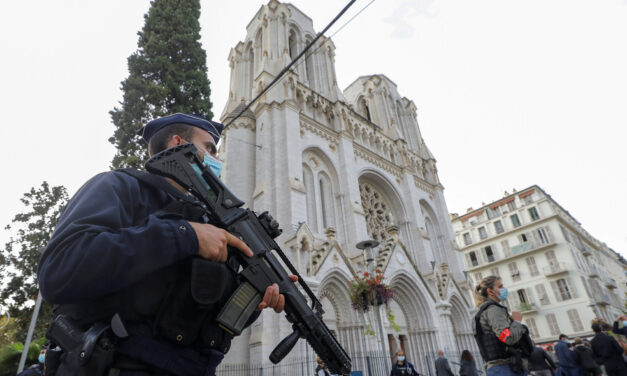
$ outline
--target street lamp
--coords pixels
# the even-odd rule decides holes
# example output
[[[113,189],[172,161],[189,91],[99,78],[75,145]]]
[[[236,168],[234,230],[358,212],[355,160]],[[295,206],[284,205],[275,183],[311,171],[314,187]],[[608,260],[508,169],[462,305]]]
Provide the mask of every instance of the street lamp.
[[[369,273],[374,276],[375,269],[374,260],[375,260],[373,248],[376,248],[380,243],[375,240],[370,239],[359,242],[356,246],[359,249],[365,251],[365,256]],[[387,375],[390,371],[388,362],[387,348],[384,339],[385,334],[383,328],[381,315],[381,311],[379,306],[375,306],[375,316],[377,321],[380,339],[381,349],[383,357],[383,362]]]

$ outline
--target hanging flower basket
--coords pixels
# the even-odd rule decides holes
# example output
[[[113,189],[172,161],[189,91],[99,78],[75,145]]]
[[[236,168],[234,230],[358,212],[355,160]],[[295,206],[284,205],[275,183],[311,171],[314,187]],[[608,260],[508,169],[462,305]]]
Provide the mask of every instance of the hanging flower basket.
[[[383,304],[387,305],[393,294],[391,288],[383,282],[383,275],[380,270],[376,270],[374,276],[367,272],[359,272],[351,281],[349,285],[349,292],[353,309],[358,311],[365,312],[369,310],[370,306],[378,306]]]

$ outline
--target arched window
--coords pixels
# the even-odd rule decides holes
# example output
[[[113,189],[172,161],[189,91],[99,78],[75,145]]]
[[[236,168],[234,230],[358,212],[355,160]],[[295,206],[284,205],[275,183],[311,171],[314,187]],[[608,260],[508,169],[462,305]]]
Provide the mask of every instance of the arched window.
[[[435,232],[434,233],[434,228],[430,218],[426,217],[425,222],[426,231],[430,240],[429,242],[429,246],[425,248],[425,259],[429,262],[435,261],[434,254],[433,255],[434,250],[437,250],[436,245],[437,240],[437,236]]]
[[[258,71],[261,64],[263,53],[263,42],[262,31],[260,28],[257,33],[256,32],[254,47],[254,59],[255,57],[254,63],[255,71]]]
[[[358,108],[358,112],[369,121],[372,121],[370,111],[366,101],[364,97],[359,98]]]
[[[322,223],[322,229],[325,229],[329,227],[335,227],[335,220],[333,200],[331,186],[331,182],[327,174],[322,171],[319,175],[320,199],[320,204],[322,213],[321,217]]]
[[[295,60],[293,59],[298,55],[297,46],[297,39],[294,30],[290,30],[289,38],[288,43],[289,53],[291,60]]]
[[[255,59],[254,50],[251,43],[248,48],[248,78],[247,89],[246,94],[247,92],[248,99],[252,98],[254,93],[254,78],[255,80],[254,73]]]
[[[310,51],[306,54],[306,58],[305,60],[307,80],[308,80],[310,89],[315,90],[314,79],[314,72],[313,57]],[[306,45],[307,45],[311,42],[311,38],[307,37],[306,41]]]
[[[313,232],[318,232],[317,219],[317,212],[315,198],[315,194],[314,179],[312,170],[307,165],[303,165],[303,181],[305,186],[306,192],[307,218],[307,222]]]

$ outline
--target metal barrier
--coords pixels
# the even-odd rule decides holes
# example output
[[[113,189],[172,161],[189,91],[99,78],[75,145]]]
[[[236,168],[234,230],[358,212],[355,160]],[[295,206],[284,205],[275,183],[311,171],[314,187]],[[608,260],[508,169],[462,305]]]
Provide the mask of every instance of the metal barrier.
[[[293,358],[287,359],[276,365],[268,363],[258,364],[253,363],[227,364],[221,364],[216,371],[216,376],[315,376],[315,371],[317,364],[314,359],[308,359]],[[373,352],[368,354],[359,354],[351,355],[352,363],[352,370],[351,375],[358,376],[386,376],[386,362],[389,367],[391,361],[384,355],[379,352]],[[421,375],[436,376],[435,367],[436,354],[429,354],[423,359],[408,359],[414,366],[417,371]],[[447,353],[446,356],[455,375],[459,373],[460,354],[454,353]],[[475,364],[479,375],[484,374],[481,358],[477,354],[473,354],[475,360]]]

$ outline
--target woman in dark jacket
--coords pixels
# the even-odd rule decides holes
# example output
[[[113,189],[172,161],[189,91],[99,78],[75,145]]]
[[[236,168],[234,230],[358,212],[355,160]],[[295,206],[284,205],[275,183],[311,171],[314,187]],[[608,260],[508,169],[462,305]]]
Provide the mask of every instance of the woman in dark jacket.
[[[473,356],[468,350],[464,350],[461,355],[459,375],[462,376],[478,376]]]
[[[596,363],[594,359],[594,355],[591,349],[584,345],[582,340],[580,338],[576,338],[574,342],[575,346],[574,350],[577,356],[577,362],[581,368],[583,372],[582,373],[583,376],[597,376],[601,374],[600,369]]]

